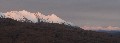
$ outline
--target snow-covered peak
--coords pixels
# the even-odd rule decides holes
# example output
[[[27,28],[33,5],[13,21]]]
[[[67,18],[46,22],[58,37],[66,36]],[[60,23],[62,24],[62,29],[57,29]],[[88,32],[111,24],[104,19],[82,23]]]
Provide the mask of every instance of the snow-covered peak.
[[[57,16],[54,14],[50,15],[49,14],[48,19],[49,21],[53,21],[55,23],[65,22],[67,22],[61,19]]]
[[[2,14],[6,17],[4,18],[11,18],[15,20],[22,21],[28,20],[34,22],[34,23],[37,22],[37,19],[34,14],[36,13],[31,13],[27,11],[23,10],[24,11],[13,11],[5,13]]]
[[[56,17],[58,17],[54,14],[53,14],[50,16]]]
[[[70,22],[68,22],[60,18],[54,14],[48,15],[47,16],[42,14],[43,13],[37,12],[39,13],[32,13],[25,10],[21,10],[23,11],[12,11],[4,13],[0,13],[0,17],[9,18],[20,21],[24,22],[22,21],[29,21],[35,23],[42,21],[44,22],[53,23],[57,23],[62,24],[63,23],[69,25],[67,24],[74,25]]]

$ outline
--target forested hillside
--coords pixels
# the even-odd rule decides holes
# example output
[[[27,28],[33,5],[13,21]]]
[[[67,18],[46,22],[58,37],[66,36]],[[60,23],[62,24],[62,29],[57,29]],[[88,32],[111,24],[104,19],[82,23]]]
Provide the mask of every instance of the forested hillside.
[[[107,33],[104,33],[92,31],[84,30],[81,28],[73,26],[69,26],[62,24],[52,23],[48,23],[42,22],[36,23],[22,22],[18,22],[18,21],[7,18],[0,18],[0,43],[120,43],[120,38],[114,37],[110,35],[107,35]]]

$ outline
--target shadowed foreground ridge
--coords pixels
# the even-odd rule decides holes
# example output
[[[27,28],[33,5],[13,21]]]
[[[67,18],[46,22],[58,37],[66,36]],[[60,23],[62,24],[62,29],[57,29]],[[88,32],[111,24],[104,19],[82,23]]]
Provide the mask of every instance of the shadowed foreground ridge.
[[[46,22],[34,23],[22,22],[18,22],[18,21],[7,18],[0,18],[0,43],[120,43],[120,38],[110,36],[105,33],[103,33],[91,31],[84,30],[78,27],[66,26],[68,25],[53,23],[44,23]]]

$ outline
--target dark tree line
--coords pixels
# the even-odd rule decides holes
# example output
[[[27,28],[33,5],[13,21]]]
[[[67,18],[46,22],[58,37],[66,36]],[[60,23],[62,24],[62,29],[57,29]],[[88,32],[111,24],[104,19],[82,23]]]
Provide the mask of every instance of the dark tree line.
[[[107,33],[103,33],[99,32],[91,31],[84,30],[78,27],[66,26],[68,25],[53,23],[49,23],[41,22],[37,23],[23,22],[18,22],[18,21],[7,18],[0,18],[0,43],[120,43],[120,38],[114,37],[107,35]]]

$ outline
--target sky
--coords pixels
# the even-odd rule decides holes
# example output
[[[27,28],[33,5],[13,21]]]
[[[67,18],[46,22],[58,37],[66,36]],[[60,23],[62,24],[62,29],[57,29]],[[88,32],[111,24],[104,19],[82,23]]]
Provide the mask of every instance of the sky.
[[[120,0],[0,0],[0,11],[3,12],[11,11],[15,10],[19,11],[17,10],[26,10],[32,12],[40,12],[47,15],[54,13],[55,14],[61,18],[67,21],[69,21],[79,26],[87,25],[91,25],[104,26],[116,26],[120,27],[120,23],[119,25],[120,21]]]

